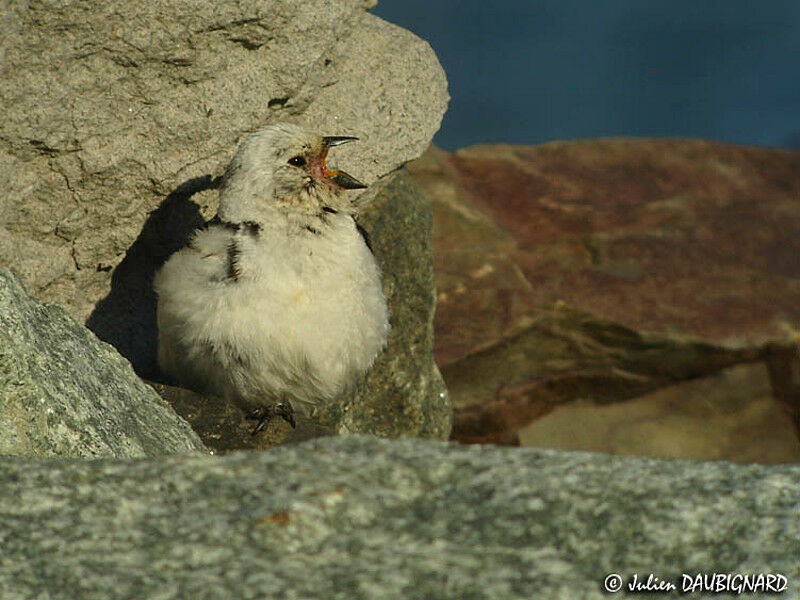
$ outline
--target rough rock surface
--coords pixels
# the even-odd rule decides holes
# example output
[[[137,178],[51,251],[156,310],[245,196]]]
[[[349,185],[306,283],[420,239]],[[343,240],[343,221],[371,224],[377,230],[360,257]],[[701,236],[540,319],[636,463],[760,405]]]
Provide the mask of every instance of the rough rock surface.
[[[447,102],[446,77],[427,42],[366,12],[371,3],[360,0],[317,0],[299,5],[291,0],[222,3],[205,0],[100,2],[96,0],[66,3],[11,1],[0,7],[5,29],[0,44],[0,176],[6,184],[0,211],[0,265],[13,267],[34,297],[64,305],[75,319],[86,320],[97,301],[108,293],[112,273],[140,232],[147,217],[165,198],[172,201],[221,172],[243,133],[274,121],[297,121],[329,135],[358,135],[363,142],[337,150],[338,164],[369,184],[422,152],[439,126]],[[105,340],[120,336],[114,327],[126,316],[108,312],[94,315],[93,328]],[[177,234],[190,226],[181,222]]]
[[[679,382],[622,403],[597,404],[585,399],[562,405],[519,431],[520,445],[619,454],[704,460],[709,459],[746,463],[800,463],[800,441],[794,428],[773,395],[766,366],[762,363],[735,365],[708,376]]]
[[[452,409],[440,374],[433,360],[434,319],[436,296],[433,265],[432,224],[429,203],[405,171],[399,171],[369,193],[370,206],[359,218],[372,241],[373,250],[381,268],[384,293],[387,299],[392,329],[387,348],[377,359],[374,367],[340,406],[336,403],[330,404],[330,412],[321,415],[322,422],[330,422],[339,433],[373,433],[378,435],[393,436],[402,434],[427,437],[447,438],[451,432]]]
[[[0,468],[0,528],[4,533],[0,594],[6,600],[40,597],[53,599],[215,598],[470,598],[607,599],[600,586],[608,573],[654,575],[681,583],[680,573],[782,573],[789,581],[782,598],[800,598],[799,466],[738,466],[726,463],[699,463],[493,447],[463,446],[409,439],[389,441],[356,435],[312,441],[263,453],[241,453],[223,457],[174,457],[144,461],[4,461]],[[719,598],[709,592],[691,597]]]
[[[52,305],[42,305],[28,297],[20,284],[8,271],[0,269],[0,455],[82,457],[137,457],[206,451],[198,437],[150,388],[140,381],[129,364],[114,349],[98,340],[92,333],[69,317],[63,308]]]
[[[392,328],[387,347],[378,357],[374,366],[349,393],[322,406],[311,419],[300,418],[295,432],[282,419],[273,419],[264,435],[252,436],[253,423],[245,421],[241,410],[220,398],[197,395],[182,389],[156,384],[156,389],[198,432],[207,446],[218,451],[252,448],[267,448],[284,441],[297,441],[321,435],[337,433],[370,433],[387,437],[406,435],[446,439],[451,432],[452,410],[441,376],[433,361],[433,323],[435,304],[430,207],[416,185],[404,170],[399,170],[374,185],[365,195],[370,206],[358,219],[367,232],[382,271],[384,292],[388,303]]]
[[[550,143],[532,148],[502,145],[467,148],[451,154],[435,149],[408,168],[433,203],[438,300],[435,353],[455,406],[454,434],[458,439],[504,441],[520,426],[560,404],[580,397],[606,402],[634,397],[681,379],[704,375],[738,362],[768,358],[776,392],[800,424],[800,222],[800,153],[685,140],[610,140]]]

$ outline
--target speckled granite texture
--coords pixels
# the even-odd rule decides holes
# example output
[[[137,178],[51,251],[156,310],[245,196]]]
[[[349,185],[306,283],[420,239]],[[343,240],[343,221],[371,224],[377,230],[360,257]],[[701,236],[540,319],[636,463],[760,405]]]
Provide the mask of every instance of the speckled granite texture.
[[[6,270],[0,268],[0,455],[80,457],[140,457],[179,453],[205,452],[205,448],[196,434],[154,391],[137,377],[129,363],[110,346],[99,341],[91,332],[71,318],[62,307],[41,304],[28,297],[18,280]]]
[[[4,599],[197,599],[304,598],[344,599],[449,598],[608,599],[600,587],[608,573],[654,575],[664,578],[699,572],[781,573],[788,578],[788,588],[779,598],[800,598],[800,466],[743,466],[477,446],[468,447],[413,439],[389,440],[351,436],[321,439],[262,452],[213,457],[174,457],[142,461],[67,461],[6,460],[0,467],[0,596]]]

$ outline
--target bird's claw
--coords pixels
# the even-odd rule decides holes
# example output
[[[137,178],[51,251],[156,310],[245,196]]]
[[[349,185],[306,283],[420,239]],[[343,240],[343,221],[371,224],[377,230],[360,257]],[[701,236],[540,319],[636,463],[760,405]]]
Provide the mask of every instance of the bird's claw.
[[[293,429],[296,428],[296,424],[293,407],[291,403],[285,402],[281,402],[274,406],[275,414],[279,416],[289,423]]]
[[[280,416],[294,428],[296,428],[296,422],[292,405],[288,402],[280,402],[269,406],[256,409],[246,415],[248,419],[254,420],[258,421],[251,434],[255,435],[264,430],[271,419],[276,416]]]

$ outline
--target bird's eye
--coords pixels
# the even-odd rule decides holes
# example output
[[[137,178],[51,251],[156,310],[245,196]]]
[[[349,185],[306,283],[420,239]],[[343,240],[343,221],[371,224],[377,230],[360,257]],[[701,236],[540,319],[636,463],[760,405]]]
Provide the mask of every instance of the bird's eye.
[[[298,155],[293,157],[288,160],[288,164],[297,167],[301,167],[305,165],[306,163],[306,159],[302,156]]]

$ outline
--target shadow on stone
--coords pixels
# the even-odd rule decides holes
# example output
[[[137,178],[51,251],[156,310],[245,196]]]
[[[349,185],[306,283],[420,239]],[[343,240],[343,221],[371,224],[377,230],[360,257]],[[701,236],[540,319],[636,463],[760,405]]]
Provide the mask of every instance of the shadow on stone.
[[[162,379],[157,363],[156,297],[152,289],[152,281],[155,273],[170,255],[185,245],[193,231],[204,224],[198,205],[190,199],[194,194],[218,187],[218,180],[206,175],[185,181],[169,194],[156,210],[150,213],[139,235],[127,252],[125,257],[112,274],[111,289],[108,295],[97,303],[86,324],[99,338],[115,347],[117,351],[130,361],[138,376],[158,380]]]
[[[154,382],[146,381],[177,414],[185,420],[198,435],[209,449],[218,454],[239,450],[265,450],[278,445],[296,443],[319,437],[335,435],[335,431],[324,427],[314,419],[305,418],[299,419],[295,430],[281,418],[271,420],[264,431],[258,435],[252,435],[254,421],[248,420],[242,410],[229,399],[218,396],[198,393],[188,389]]]
[[[767,346],[766,355],[766,363],[770,379],[773,395],[782,405],[784,411],[794,426],[800,439],[800,348],[797,344],[787,345],[772,343]]]

